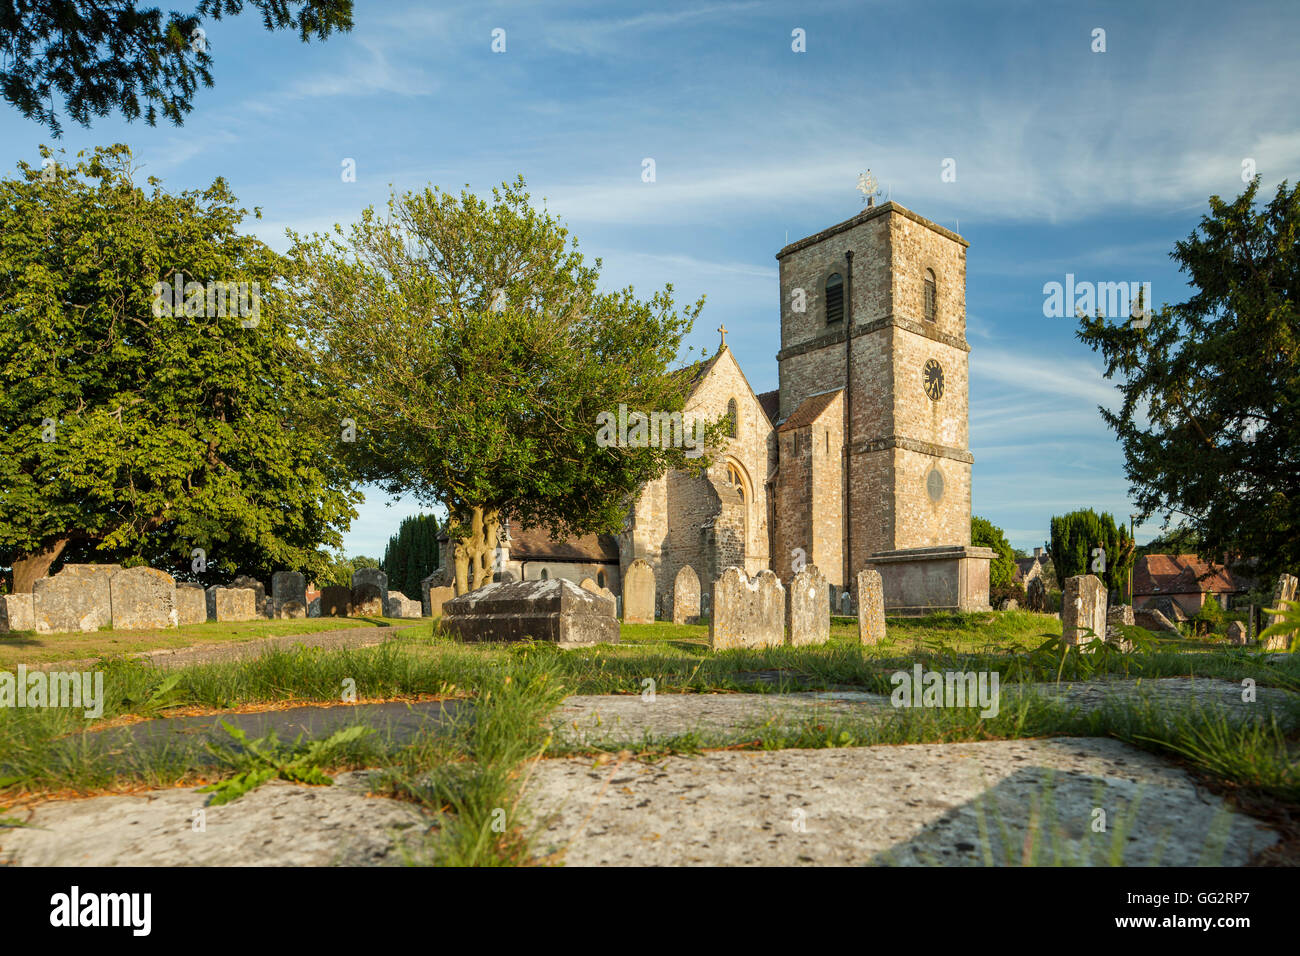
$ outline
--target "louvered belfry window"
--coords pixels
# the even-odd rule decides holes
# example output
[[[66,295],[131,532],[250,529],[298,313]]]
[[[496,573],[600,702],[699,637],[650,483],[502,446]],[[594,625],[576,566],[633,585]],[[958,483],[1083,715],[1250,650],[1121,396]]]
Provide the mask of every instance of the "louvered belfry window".
[[[837,273],[832,275],[827,279],[825,288],[826,316],[827,324],[843,321],[844,313],[844,288],[841,276]]]

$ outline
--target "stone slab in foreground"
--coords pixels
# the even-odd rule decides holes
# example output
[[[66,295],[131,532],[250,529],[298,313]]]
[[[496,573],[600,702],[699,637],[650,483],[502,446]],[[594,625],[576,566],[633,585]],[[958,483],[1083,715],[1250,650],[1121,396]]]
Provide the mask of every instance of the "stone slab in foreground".
[[[1113,740],[1093,738],[1058,739],[761,752],[712,752],[645,763],[631,760],[594,767],[591,759],[543,760],[534,767],[526,796],[536,819],[548,823],[538,845],[543,854],[564,850],[561,859],[571,865],[1021,865],[1027,844],[1038,851],[1037,864],[1110,864],[1112,845],[1120,847],[1119,865],[1243,865],[1278,841],[1275,833],[1199,787],[1188,774],[1156,757]],[[1092,831],[1097,808],[1106,812],[1106,833]]]
[[[30,827],[0,830],[0,863],[37,866],[252,866],[394,865],[402,863],[402,847],[415,848],[430,822],[413,804],[367,796],[362,775],[342,774],[331,787],[308,787],[273,780],[226,806],[205,807],[209,796],[189,788],[154,791],[146,794],[52,801],[20,815]],[[194,810],[204,810],[204,832],[194,831]]]

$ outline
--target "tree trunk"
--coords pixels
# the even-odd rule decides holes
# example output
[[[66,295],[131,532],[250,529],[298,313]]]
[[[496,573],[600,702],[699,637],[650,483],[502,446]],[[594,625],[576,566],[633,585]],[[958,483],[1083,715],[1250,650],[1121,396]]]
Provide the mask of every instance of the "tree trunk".
[[[35,552],[16,558],[13,563],[13,593],[31,593],[35,581],[45,576],[54,562],[59,558],[71,539],[66,537],[54,541],[44,546]]]
[[[453,552],[454,575],[453,584],[457,596],[482,587],[491,582],[495,571],[502,570],[495,567],[495,556],[499,545],[500,525],[499,510],[474,507],[467,522],[462,520],[458,525],[466,532],[455,541]]]

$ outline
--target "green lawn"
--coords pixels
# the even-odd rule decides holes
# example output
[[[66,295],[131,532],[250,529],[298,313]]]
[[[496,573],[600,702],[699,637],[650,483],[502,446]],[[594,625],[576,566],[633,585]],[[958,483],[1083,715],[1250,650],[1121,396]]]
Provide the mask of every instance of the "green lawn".
[[[376,627],[381,620],[394,624],[410,624],[412,620],[388,619],[313,618],[289,620],[259,620],[244,622],[211,622],[174,628],[151,630],[125,630],[103,629],[93,632],[72,632],[45,634],[28,631],[0,634],[0,668],[11,669],[20,663],[29,665],[69,660],[77,660],[119,656],[153,650],[251,641],[271,637],[364,627]]]

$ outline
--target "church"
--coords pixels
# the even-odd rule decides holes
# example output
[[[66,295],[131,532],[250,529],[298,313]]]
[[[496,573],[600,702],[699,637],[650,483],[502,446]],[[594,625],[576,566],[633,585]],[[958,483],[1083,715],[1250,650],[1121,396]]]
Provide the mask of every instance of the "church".
[[[755,394],[721,330],[717,353],[689,369],[693,383],[684,411],[712,420],[727,415],[730,436],[703,478],[674,470],[643,486],[623,533],[552,542],[545,533],[513,531],[507,541],[506,568],[514,579],[589,578],[619,595],[621,578],[632,561],[642,558],[655,571],[657,616],[671,619],[675,575],[686,564],[694,569],[706,594],[725,568],[738,565],[751,575],[770,568],[787,586],[799,566],[815,563],[830,584],[829,600],[852,588],[858,572],[871,567],[882,574],[887,611],[896,615],[988,608],[989,549],[970,547],[972,456],[968,449],[968,345],[965,334],[965,239],[893,202],[886,202],[779,250],[781,345],[777,357],[779,389]]]

